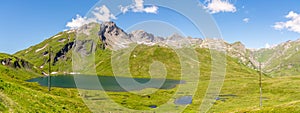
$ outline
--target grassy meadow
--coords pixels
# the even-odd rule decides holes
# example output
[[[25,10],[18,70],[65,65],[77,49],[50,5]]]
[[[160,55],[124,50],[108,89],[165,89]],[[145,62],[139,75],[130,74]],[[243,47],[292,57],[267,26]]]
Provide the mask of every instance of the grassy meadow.
[[[40,76],[42,76],[38,74],[25,69],[16,69],[1,65],[0,88],[0,95],[1,99],[0,108],[1,112],[33,112],[37,111],[42,112],[91,112],[88,107],[95,109],[103,110],[103,112],[116,111],[120,110],[112,107],[116,103],[118,105],[137,110],[150,110],[160,112],[155,109],[148,108],[152,105],[162,105],[169,101],[171,102],[175,100],[175,92],[177,96],[188,94],[188,91],[178,92],[178,85],[175,89],[165,90],[161,89],[152,94],[148,94],[157,90],[149,88],[139,91],[135,91],[137,94],[129,92],[111,92],[97,91],[81,90],[61,88],[52,88],[51,92],[47,92],[47,87],[40,86],[36,83],[29,83],[25,81],[29,79]],[[259,109],[259,72],[249,68],[237,62],[238,60],[227,56],[226,74],[223,86],[219,97],[223,99],[216,101],[208,112],[290,112],[299,111],[299,105],[300,95],[298,97],[300,77],[296,76],[277,77],[271,78],[263,75],[263,108]],[[154,61],[160,61],[166,64],[166,68],[168,72],[167,78],[174,79],[181,79],[179,59],[174,51],[168,49],[163,47],[156,47],[138,46],[131,55],[130,59],[130,71],[134,77],[141,78],[149,78],[149,65]],[[189,112],[193,113],[198,111],[205,95],[209,82],[211,74],[211,58],[209,49],[196,49],[197,54],[200,62],[199,65],[200,74],[199,81],[193,100],[192,104],[186,106],[178,106],[173,103],[173,107],[166,107],[165,112],[169,111],[169,109],[182,109],[185,107],[184,112]],[[109,58],[112,52],[105,50],[99,51],[96,55],[103,57],[99,57],[97,67],[97,73],[100,75],[113,75],[112,72]],[[106,102],[104,106],[97,105],[97,103]],[[89,103],[90,106],[86,106],[84,102]],[[162,58],[168,57],[168,60]],[[80,98],[80,93],[83,99]],[[107,93],[107,96],[102,95]]]

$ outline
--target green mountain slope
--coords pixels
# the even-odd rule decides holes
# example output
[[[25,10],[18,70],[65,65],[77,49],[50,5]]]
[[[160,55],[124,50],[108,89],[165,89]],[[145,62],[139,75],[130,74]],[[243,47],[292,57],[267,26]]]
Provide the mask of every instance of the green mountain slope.
[[[69,30],[71,31],[67,31],[61,32],[50,38],[36,45],[32,46],[27,49],[18,52],[14,54],[16,56],[27,60],[31,62],[38,68],[44,72],[48,73],[49,61],[49,49],[51,52],[51,68],[52,72],[57,72],[57,74],[68,74],[73,72],[72,67],[72,56],[76,42],[78,46],[83,45],[92,40],[90,40],[86,39],[90,36],[85,36],[85,34],[83,33],[78,33],[74,30]],[[97,62],[104,61],[110,61],[107,59],[109,59],[111,51],[107,50],[103,51],[102,50],[100,46],[101,42],[99,42],[97,47],[96,48],[96,56],[100,56],[95,59]],[[90,27],[87,32],[92,32],[89,34],[95,34],[96,38],[97,36],[100,28],[99,24],[98,24],[93,23],[86,26],[90,26]],[[97,66],[97,67],[101,68],[102,72],[105,72],[109,69],[102,68],[102,67],[106,66],[99,63],[98,62]],[[85,32],[84,26],[83,29],[77,32]],[[110,73],[105,73],[101,75],[108,75],[112,73]],[[77,43],[75,40],[77,34]],[[84,50],[83,52],[89,52]],[[83,37],[83,39],[79,38]]]
[[[299,100],[300,98],[297,98],[299,88],[297,84],[300,79],[297,77],[269,78],[263,77],[263,88],[265,100],[263,102],[265,107],[262,111],[258,110],[259,99],[258,78],[258,72],[249,68],[238,62],[238,60],[227,56],[227,72],[225,81],[220,96],[222,98],[227,98],[224,100],[218,100],[209,112],[259,112],[278,111],[276,112],[285,111],[291,111],[299,109],[297,103],[289,104],[294,101]],[[89,112],[81,100],[77,95],[78,92],[74,89],[68,89],[54,88],[49,94],[46,87],[39,86],[35,83],[27,83],[23,81],[27,78],[36,77],[30,75],[33,73],[24,74],[23,70],[18,70],[4,66],[0,66],[2,70],[9,69],[10,73],[1,75],[1,93],[5,95],[0,99],[6,100],[2,103],[5,107],[4,110],[25,111],[34,111],[47,112],[51,111],[56,112],[68,110],[68,112],[77,111]],[[151,99],[147,99],[143,96],[139,96],[124,92],[108,92],[111,98],[124,106],[135,109],[149,109],[148,106],[153,103],[158,104],[164,101],[169,94],[177,90],[175,88],[170,90],[160,90],[158,94],[151,95]],[[185,112],[197,112],[201,103],[210,79],[210,57],[209,50],[205,49],[197,49],[198,56],[201,63],[201,80],[194,100],[192,104],[188,106]],[[144,55],[144,57],[148,56],[147,54],[154,50],[160,50],[160,53],[165,54],[172,54],[167,51],[161,51],[165,49],[157,47],[139,46],[135,52],[137,56]],[[12,79],[9,75],[25,76],[24,79]],[[10,107],[9,101],[11,100],[20,106]],[[97,95],[85,95],[89,98],[97,98]],[[141,72],[133,71],[133,73],[143,73],[143,69]],[[17,93],[22,93],[22,95],[17,97],[14,95],[20,95]],[[138,61],[131,63],[135,63],[143,59],[137,59]],[[237,95],[235,96],[225,96],[227,95]],[[161,96],[161,94],[167,94],[167,95]],[[144,65],[148,65],[145,61]],[[23,99],[25,98],[29,98],[29,100]],[[138,54],[137,52],[144,52]],[[4,98],[8,96],[8,99]],[[139,100],[141,101],[134,101]]]
[[[52,60],[51,64],[53,65],[53,71],[55,71],[66,72],[71,71],[70,65],[68,64],[71,64],[71,52],[70,52],[74,44],[75,32],[73,31],[67,31],[59,33],[58,34],[34,46],[32,46],[27,49],[18,52],[14,54],[16,56],[27,60],[33,63],[36,67],[45,72],[48,72],[49,54],[49,48],[51,47]]]
[[[209,112],[272,112],[275,108],[275,112],[281,112],[278,108],[282,108],[290,112],[299,109],[298,100],[300,100],[298,95],[300,88],[298,85],[300,78],[296,76],[273,78],[269,78],[263,75],[263,104],[265,108],[259,111],[259,73],[243,64],[238,57],[234,58],[230,56],[226,56],[227,61],[226,70],[226,75],[224,85],[218,98]],[[67,89],[55,88],[49,93],[46,87],[39,86],[35,83],[28,83],[24,81],[37,76],[36,73],[21,69],[16,69],[12,67],[0,66],[1,71],[1,82],[0,88],[5,87],[0,91],[4,96],[0,96],[5,101],[0,103],[0,110],[7,111],[11,109],[16,111],[24,110],[29,112],[36,111],[45,112],[49,111],[56,112],[90,112],[81,100],[76,89]],[[51,45],[53,53],[53,62],[51,62],[54,71],[61,74],[73,72],[72,67],[72,55],[73,51],[83,54],[89,54],[92,45],[85,49],[76,49],[74,45],[88,42],[90,36],[93,38],[98,37],[98,33],[100,29],[100,25],[91,24],[89,29],[83,29],[87,31],[82,34],[71,31],[62,32],[46,40],[41,43],[16,53],[15,56],[27,60],[41,70],[47,72],[49,59],[48,55],[49,53],[48,49]],[[129,56],[130,62],[130,71],[134,77],[141,78],[150,78],[149,68],[153,61],[159,61],[165,63],[166,69],[168,73],[166,78],[175,79],[180,79],[180,67],[179,58],[176,53],[172,49],[162,46],[156,45],[154,46],[138,45]],[[150,95],[137,95],[127,92],[107,92],[108,96],[120,105],[133,109],[148,110],[150,105],[160,105],[169,100],[175,92],[177,91],[178,87],[168,90],[164,89],[158,90],[158,92]],[[199,111],[199,107],[203,100],[211,77],[211,51],[204,48],[195,48],[199,61],[200,78],[197,91],[193,100],[192,104],[188,105],[184,112],[191,113]],[[95,63],[97,74],[99,75],[114,76],[111,61],[113,51],[108,49],[103,50],[101,41],[96,43],[95,50]],[[83,95],[83,98],[89,100],[98,99],[102,96],[95,93]],[[103,106],[93,106],[106,112],[110,112]],[[10,100],[18,103],[16,107],[11,107]],[[266,56],[260,56],[264,63]],[[146,89],[141,91],[152,91],[155,89]],[[19,96],[14,96],[21,92],[26,92]],[[239,48],[240,44],[236,42],[235,47]],[[250,51],[246,51],[242,54],[248,55]],[[235,50],[230,54],[238,55]],[[78,39],[75,42],[75,34],[77,34]],[[93,35],[84,36],[85,33]],[[12,79],[12,75],[17,77]],[[8,73],[2,73],[6,70]],[[193,74],[188,76],[194,77]],[[28,97],[29,100],[23,99]],[[109,102],[107,106],[111,106]],[[5,97],[9,97],[7,100]]]
[[[0,60],[7,59],[13,59],[9,62],[21,61],[17,62],[22,66],[6,65],[1,64],[0,67],[0,112],[87,112],[89,111],[83,103],[77,94],[78,94],[77,90],[71,89],[64,89],[56,88],[49,92],[48,93],[47,88],[39,86],[37,83],[29,83],[25,81],[28,79],[41,76],[41,74],[31,70],[28,66],[29,64],[23,66],[22,64],[23,60],[13,56],[5,54],[0,54]]]
[[[263,66],[263,70],[264,72],[269,74],[272,76],[288,76],[299,75],[300,71],[298,68],[299,68],[300,64],[300,50],[299,52],[300,46],[300,40],[295,40],[297,41],[288,41],[284,43],[278,45],[271,48],[267,48],[258,50],[259,51],[254,51],[254,57],[256,57],[258,61],[262,62]]]

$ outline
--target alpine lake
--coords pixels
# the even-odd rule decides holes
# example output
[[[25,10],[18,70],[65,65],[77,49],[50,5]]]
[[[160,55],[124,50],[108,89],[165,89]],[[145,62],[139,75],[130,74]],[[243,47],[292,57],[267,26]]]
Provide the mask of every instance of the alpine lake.
[[[176,85],[183,83],[183,82],[179,80],[163,79],[159,79],[143,78],[135,78],[123,77],[107,76],[103,76],[83,75],[59,75],[55,76],[51,76],[50,79],[51,87],[68,88],[76,88],[90,90],[102,90],[114,92],[127,92],[128,90],[132,91],[136,90],[140,90],[148,88],[165,89],[171,89],[176,87]],[[30,82],[36,82],[40,84],[42,86],[48,86],[48,76],[43,77],[34,78],[26,81]],[[126,85],[127,89],[126,90],[119,84],[122,83],[126,83],[122,85]],[[138,83],[143,84],[147,85],[139,85],[133,83],[132,80],[136,81]],[[156,84],[162,83],[162,85],[158,85]],[[151,79],[151,82],[147,84],[145,83],[149,82],[150,81]],[[95,82],[95,79],[99,80]],[[79,83],[80,81],[80,85],[78,85]]]

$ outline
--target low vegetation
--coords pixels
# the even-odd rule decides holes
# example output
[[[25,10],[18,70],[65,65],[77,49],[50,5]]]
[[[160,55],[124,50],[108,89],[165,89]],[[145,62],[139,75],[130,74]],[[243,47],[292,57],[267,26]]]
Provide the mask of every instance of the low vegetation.
[[[188,90],[180,92],[178,92],[178,87],[171,89],[161,89],[151,95],[146,92],[153,92],[157,90],[149,88],[140,91],[136,91],[139,95],[129,92],[110,92],[98,91],[80,90],[69,88],[53,88],[49,93],[47,87],[40,86],[36,83],[28,83],[26,80],[37,77],[42,77],[41,73],[23,68],[17,68],[0,64],[0,111],[5,112],[92,112],[90,108],[103,110],[98,112],[103,112],[118,111],[118,109],[111,109],[115,102],[119,105],[132,109],[141,110],[151,110],[155,112],[157,110],[149,107],[155,105],[159,106],[170,100],[174,102],[175,98],[173,97],[176,92],[183,96],[187,94]],[[259,108],[259,72],[248,67],[239,62],[239,60],[226,55],[226,74],[223,87],[221,91],[209,112],[296,112],[300,110],[300,99],[299,94],[300,88],[298,84],[300,83],[300,77],[296,76],[276,77],[270,77],[267,75],[262,75],[263,93],[263,107]],[[74,42],[75,33],[67,31],[58,34],[48,39],[37,45],[17,53],[12,56],[10,55],[0,54],[0,58],[19,58],[29,62],[36,66],[35,70],[47,72],[49,59],[48,45],[51,45],[54,56],[59,56],[57,61],[52,62],[53,70],[61,74],[65,72],[72,72],[72,52],[74,48],[68,48],[66,52],[64,49],[68,44]],[[170,79],[180,79],[181,75],[181,66],[178,55],[174,50],[165,47],[157,46],[151,46],[139,45],[130,55],[129,70],[133,77],[138,78],[151,78],[150,69],[152,63],[156,61],[163,63],[168,73],[165,75]],[[198,57],[200,74],[199,82],[196,93],[193,98],[192,104],[188,105],[184,111],[193,113],[198,112],[206,93],[211,77],[211,54],[209,50],[197,48],[196,51]],[[112,51],[107,49],[102,50],[100,41],[96,47],[95,60],[96,71],[99,76],[114,76],[113,70],[111,65],[112,59]],[[86,106],[86,103],[92,102],[107,102],[105,106],[94,105]],[[183,108],[183,106],[173,104],[174,106],[169,107],[165,112],[171,109]],[[259,57],[263,62],[268,55]],[[199,75],[186,75],[192,78]],[[103,96],[104,92],[108,97]],[[298,56],[290,56],[293,58]],[[61,52],[64,54],[59,55]],[[294,62],[293,60],[288,62]]]

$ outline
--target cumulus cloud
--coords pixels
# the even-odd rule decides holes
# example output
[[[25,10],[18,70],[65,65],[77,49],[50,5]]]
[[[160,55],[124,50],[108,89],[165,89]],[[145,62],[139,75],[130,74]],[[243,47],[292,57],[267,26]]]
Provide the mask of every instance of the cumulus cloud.
[[[76,29],[86,24],[88,24],[94,22],[101,22],[110,21],[114,19],[118,19],[112,14],[111,14],[110,10],[104,5],[100,7],[96,7],[92,12],[92,14],[91,18],[83,17],[77,14],[75,19],[74,17],[71,22],[67,22],[66,27],[69,27],[71,29]]]
[[[243,22],[248,23],[249,23],[250,19],[251,18],[245,18],[244,17]]]
[[[158,11],[158,7],[156,6],[150,6],[152,7],[148,7],[144,8],[144,11],[147,13],[155,13],[155,15]]]
[[[128,6],[120,6],[120,10],[124,13],[129,12],[127,11],[137,12],[141,12],[152,13],[157,14],[159,8],[158,7],[153,5],[153,6],[148,7],[144,7],[144,0],[134,0],[134,3]]]
[[[85,17],[83,17],[77,14],[75,19],[74,17],[71,22],[67,22],[66,27],[69,27],[71,29],[75,29],[81,26],[89,23],[93,21],[89,19],[88,19]]]
[[[207,4],[208,2],[207,6],[203,7],[206,9],[211,13],[214,14],[214,13],[225,12],[236,12],[236,7],[227,0],[206,0]]]
[[[285,18],[289,19],[288,21],[284,22],[276,22],[274,26],[273,27],[274,29],[279,30],[287,29],[287,30],[295,32],[300,33],[300,14],[295,13],[294,11],[290,11],[288,15],[285,16]]]
[[[265,46],[265,48],[271,48],[270,44],[266,43]]]
[[[109,9],[104,5],[101,7],[96,7],[92,13],[95,17],[96,20],[102,22],[109,21],[113,19],[117,19],[116,18],[113,14],[111,14]]]
[[[270,48],[274,48],[275,47],[279,45],[277,44],[272,44],[272,45],[268,43],[266,43],[265,46],[265,48],[270,49]]]

